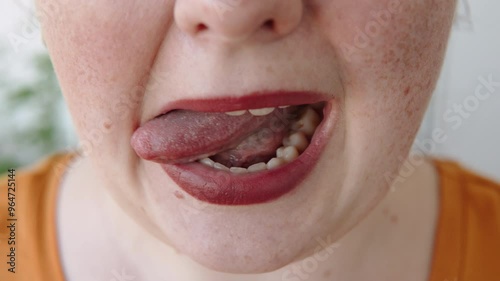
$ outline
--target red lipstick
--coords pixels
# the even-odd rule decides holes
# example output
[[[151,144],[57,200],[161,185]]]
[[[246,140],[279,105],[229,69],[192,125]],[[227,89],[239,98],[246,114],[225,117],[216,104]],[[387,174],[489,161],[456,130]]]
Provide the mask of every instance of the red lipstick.
[[[322,152],[335,127],[338,113],[336,100],[324,94],[301,92],[297,93],[283,92],[274,92],[272,93],[258,93],[238,98],[226,98],[206,100],[186,100],[173,102],[164,107],[159,115],[175,110],[187,110],[203,112],[227,112],[231,111],[288,105],[297,105],[312,104],[320,102],[325,102],[323,109],[323,118],[311,139],[308,147],[294,160],[274,169],[242,174],[236,174],[229,171],[219,170],[197,162],[182,163],[162,162],[162,157],[156,157],[153,161],[158,162],[166,173],[183,191],[197,199],[208,203],[222,205],[248,205],[269,202],[290,193],[304,181],[310,174],[319,160]],[[141,145],[133,142],[135,151],[142,151],[145,149],[135,149]],[[140,143],[140,137],[135,137],[136,141]]]

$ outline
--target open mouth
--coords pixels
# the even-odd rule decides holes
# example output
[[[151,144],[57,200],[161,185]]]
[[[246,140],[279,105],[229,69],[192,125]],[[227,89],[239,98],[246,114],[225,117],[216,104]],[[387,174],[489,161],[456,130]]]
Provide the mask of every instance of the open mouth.
[[[315,103],[317,104],[293,106],[283,106],[275,108],[265,108],[250,110],[243,110],[224,113],[231,116],[238,116],[251,115],[254,117],[264,117],[265,119],[259,127],[255,129],[247,131],[246,135],[242,141],[231,142],[219,152],[204,158],[197,160],[200,163],[212,168],[224,171],[228,171],[234,174],[243,174],[275,169],[293,161],[299,157],[307,148],[316,130],[323,118],[323,110],[325,103]]]
[[[203,106],[210,107],[210,103],[200,104],[186,102],[184,108],[171,110],[147,122],[137,129],[132,138],[131,143],[137,154],[143,159],[160,163],[165,172],[186,192],[199,200],[215,204],[228,205],[246,205],[266,202],[278,198],[291,191],[305,179],[319,159],[321,152],[333,123],[332,101],[327,101],[323,95],[302,93],[289,103],[284,100],[284,94],[267,95],[260,100],[231,101],[232,106],[224,106],[224,102],[218,104],[217,112],[203,111]],[[235,111],[234,104],[238,107]]]

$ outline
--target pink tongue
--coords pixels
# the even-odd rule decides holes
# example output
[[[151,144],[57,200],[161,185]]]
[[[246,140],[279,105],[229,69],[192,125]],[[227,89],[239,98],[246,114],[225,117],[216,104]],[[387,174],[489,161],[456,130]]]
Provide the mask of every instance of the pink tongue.
[[[268,116],[257,117],[247,113],[241,116],[230,116],[224,113],[209,113],[180,110],[176,110],[147,122],[137,130],[132,137],[131,142],[132,147],[141,158],[162,163],[177,163],[188,162],[213,155],[219,152],[234,148],[249,136],[257,132],[264,127],[274,127],[284,129],[291,118],[284,118],[284,110],[277,110]]]

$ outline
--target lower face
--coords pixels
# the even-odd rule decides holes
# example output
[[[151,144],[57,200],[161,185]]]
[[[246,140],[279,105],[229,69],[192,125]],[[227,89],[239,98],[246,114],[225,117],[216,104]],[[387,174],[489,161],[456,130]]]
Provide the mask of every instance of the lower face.
[[[439,73],[456,1],[366,0],[360,1],[338,0],[333,1],[311,0],[304,4],[302,21],[291,33],[271,43],[257,40],[230,47],[221,42],[198,40],[181,29],[173,15],[174,8],[183,0],[121,1],[119,5],[111,1],[77,1],[39,0],[37,4],[46,43],[81,141],[83,153],[92,162],[103,188],[107,188],[128,214],[166,243],[205,266],[220,271],[240,273],[254,273],[274,270],[313,253],[317,237],[332,237],[333,242],[360,221],[386,193],[390,183],[409,151]],[[235,159],[223,131],[213,135],[222,143],[207,156],[202,153],[174,158],[160,148],[152,148],[159,129],[152,122],[163,122],[167,131],[179,125],[172,113],[205,112],[213,118],[250,118],[242,130],[257,120],[249,111],[228,115],[223,112],[265,108],[275,108],[266,118],[279,115],[288,110],[296,113],[286,124],[273,151],[247,160]],[[181,142],[178,153],[189,151],[195,142]],[[255,153],[262,150],[246,135],[239,143],[247,141]],[[214,160],[234,169],[214,169]],[[203,182],[210,180],[216,183],[210,192]],[[240,149],[238,155],[251,156],[248,150]],[[188,130],[196,127],[191,121],[184,124]],[[174,120],[172,127],[166,126],[168,119]],[[215,179],[221,175],[225,182]]]

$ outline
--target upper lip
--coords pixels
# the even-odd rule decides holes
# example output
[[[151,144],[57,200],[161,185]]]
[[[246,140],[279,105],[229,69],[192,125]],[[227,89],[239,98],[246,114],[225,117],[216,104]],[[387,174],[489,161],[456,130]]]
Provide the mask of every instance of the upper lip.
[[[183,99],[170,102],[163,106],[151,119],[165,114],[173,110],[188,110],[202,112],[228,112],[242,110],[293,105],[311,104],[329,100],[333,98],[331,95],[325,93],[309,91],[291,91],[281,90],[279,91],[260,91],[237,97],[219,97],[203,99]]]

